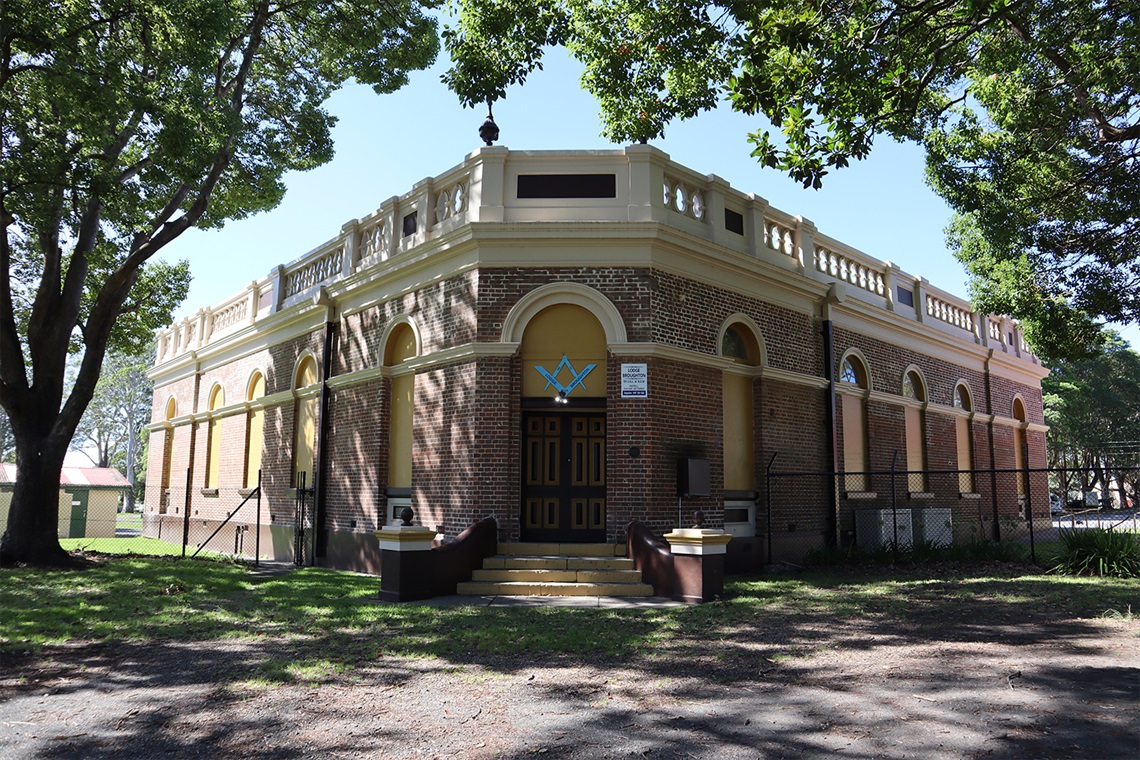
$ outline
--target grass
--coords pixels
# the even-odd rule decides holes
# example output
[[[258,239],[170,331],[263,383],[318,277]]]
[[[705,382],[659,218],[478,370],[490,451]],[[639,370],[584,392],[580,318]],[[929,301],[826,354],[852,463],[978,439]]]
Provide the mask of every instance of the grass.
[[[66,551],[78,551],[105,554],[117,554],[155,556],[181,556],[182,550],[181,545],[143,537],[130,537],[126,538],[60,538],[60,544]],[[189,546],[187,553],[192,554],[195,547]]]
[[[625,661],[631,658],[698,657],[717,651],[755,660],[759,645],[770,659],[805,657],[826,646],[827,629],[854,621],[879,622],[901,631],[927,625],[936,632],[958,619],[976,626],[987,621],[1018,624],[1030,619],[1104,618],[1107,610],[1131,611],[1137,596],[1136,582],[1111,578],[1062,577],[989,569],[981,576],[967,570],[931,579],[917,570],[817,570],[793,576],[758,576],[728,579],[726,600],[698,606],[633,610],[457,606],[449,608],[377,603],[378,578],[310,567],[280,577],[258,580],[239,564],[131,556],[105,558],[89,570],[61,572],[22,568],[0,570],[0,653],[48,654],[90,644],[140,643],[150,648],[185,641],[266,641],[266,656],[239,680],[256,683],[315,682],[335,678],[384,657],[439,658],[462,663],[476,656],[512,656]]]

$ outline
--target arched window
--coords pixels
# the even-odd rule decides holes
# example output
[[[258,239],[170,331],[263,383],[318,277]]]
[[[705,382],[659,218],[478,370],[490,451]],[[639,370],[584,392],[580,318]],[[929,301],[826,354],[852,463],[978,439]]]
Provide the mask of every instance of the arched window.
[[[412,485],[412,470],[415,373],[406,369],[392,374],[390,385],[389,452],[387,485],[389,489],[410,489]],[[411,325],[405,322],[396,325],[389,334],[384,349],[384,364],[391,368],[398,368],[417,355],[417,339]]]
[[[840,370],[840,381],[846,383],[857,386],[865,389],[869,388],[866,371],[861,361],[857,357],[849,355],[842,360]]]
[[[294,460],[293,464],[294,486],[299,487],[303,484],[307,487],[313,486],[313,473],[315,469],[315,443],[318,397],[315,392],[303,392],[317,383],[318,377],[316,360],[310,355],[306,355],[299,363],[294,378],[293,388],[296,399],[294,407],[295,412],[294,425]]]
[[[959,382],[956,387],[954,394],[953,403],[954,407],[960,409],[967,411],[973,411],[972,393],[970,392],[969,387],[963,382]]]
[[[840,362],[840,371],[841,407],[844,482],[845,492],[860,492],[869,490],[869,452],[867,443],[866,396],[870,388],[870,377],[866,365],[860,357],[853,353],[847,353]]]
[[[746,365],[755,366],[760,364],[760,350],[758,341],[752,330],[742,323],[733,323],[726,328],[721,339],[721,354],[725,357]]]
[[[960,493],[973,493],[975,488],[973,471],[975,467],[971,431],[971,416],[959,416],[955,418],[959,489]],[[964,412],[973,413],[972,395],[967,385],[963,382],[959,382],[955,388],[953,398],[954,407]]]
[[[222,435],[220,429],[220,418],[214,413],[224,405],[224,393],[221,385],[215,385],[211,391],[208,406],[209,413],[207,455],[205,488],[217,488],[219,483],[219,472],[220,468]]]
[[[913,493],[926,491],[926,457],[924,404],[926,400],[926,385],[919,370],[913,366],[904,372],[902,386],[902,396],[922,405],[909,404],[904,407],[905,429],[905,444],[907,459],[908,481],[908,490]]]
[[[243,487],[252,488],[259,484],[259,472],[261,468],[264,437],[264,407],[252,403],[257,401],[265,395],[265,377],[259,372],[255,372],[249,382],[246,399],[249,404],[247,413],[246,442],[245,448],[246,458]]]

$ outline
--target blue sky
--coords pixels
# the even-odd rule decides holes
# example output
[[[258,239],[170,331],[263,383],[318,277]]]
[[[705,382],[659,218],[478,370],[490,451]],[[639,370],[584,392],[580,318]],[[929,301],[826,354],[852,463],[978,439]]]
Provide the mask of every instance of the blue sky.
[[[481,144],[477,132],[485,111],[464,109],[439,80],[447,61],[442,57],[434,68],[413,75],[410,84],[397,93],[379,97],[366,87],[351,86],[335,94],[328,106],[341,119],[334,133],[337,154],[332,162],[311,172],[289,174],[285,201],[274,211],[232,223],[217,231],[189,231],[165,249],[163,258],[189,260],[194,278],[188,299],[176,313],[177,319],[224,300],[280,264],[289,262],[337,235],[345,222],[371,213],[387,198],[409,191],[416,181],[444,172]],[[943,230],[952,212],[923,182],[923,154],[916,146],[877,140],[871,158],[825,177],[822,190],[805,190],[780,172],[762,167],[751,157],[746,135],[763,127],[762,121],[722,108],[668,128],[665,137],[651,143],[679,162],[703,174],[716,174],[741,191],[762,195],[776,208],[811,219],[821,231],[879,259],[892,261],[911,274],[926,277],[933,286],[967,298],[964,270],[947,250]],[[579,66],[559,51],[553,51],[540,71],[494,106],[502,144],[512,149],[592,149],[616,147],[601,137],[595,102],[578,86]],[[1133,325],[1123,331],[1134,347],[1140,344],[1140,327]]]

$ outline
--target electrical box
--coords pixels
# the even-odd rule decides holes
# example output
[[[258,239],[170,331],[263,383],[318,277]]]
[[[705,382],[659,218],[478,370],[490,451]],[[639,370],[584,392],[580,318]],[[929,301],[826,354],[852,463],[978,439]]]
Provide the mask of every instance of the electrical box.
[[[913,510],[912,519],[914,537],[934,546],[945,547],[950,546],[953,542],[953,533],[951,509],[947,508],[926,508]]]
[[[898,549],[910,549],[913,544],[913,526],[911,508],[894,510],[884,509],[855,510],[856,538],[858,546],[863,549],[873,550],[891,546],[897,534]]]
[[[710,463],[708,459],[680,458],[678,462],[678,495],[686,497],[705,497],[711,495]]]

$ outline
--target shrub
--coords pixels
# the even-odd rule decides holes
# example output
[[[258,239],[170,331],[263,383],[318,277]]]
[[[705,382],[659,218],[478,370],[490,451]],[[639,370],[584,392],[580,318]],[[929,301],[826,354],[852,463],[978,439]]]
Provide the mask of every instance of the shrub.
[[[1140,577],[1140,544],[1133,533],[1100,528],[1091,528],[1080,530],[1061,530],[1061,549],[1057,564],[1050,570],[1054,573],[1069,575],[1091,575],[1127,578]]]

